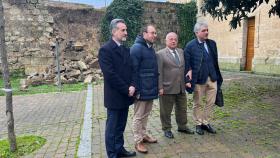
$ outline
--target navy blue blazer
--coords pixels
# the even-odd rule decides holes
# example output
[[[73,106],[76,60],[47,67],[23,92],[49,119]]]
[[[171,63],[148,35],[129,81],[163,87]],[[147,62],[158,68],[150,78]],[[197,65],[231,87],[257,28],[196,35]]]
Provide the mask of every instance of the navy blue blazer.
[[[193,41],[188,42],[184,50],[185,64],[185,69],[187,74],[188,70],[192,69],[192,78],[191,82],[192,86],[193,87],[185,89],[190,93],[192,93],[195,87],[195,85],[197,81],[201,66],[201,62],[202,62],[204,48],[200,45],[198,40],[196,39],[191,40]],[[210,52],[210,54],[213,60],[215,69],[217,74],[217,84],[218,88],[220,88],[222,84],[223,80],[218,63],[218,56],[216,42],[210,39],[208,39],[207,38],[206,43]]]
[[[130,58],[130,50],[123,46],[118,46],[112,39],[107,42],[100,48],[98,56],[99,62],[100,67],[103,73],[104,79],[104,106],[109,109],[121,109],[126,108],[133,103],[134,99],[128,96],[129,92],[128,90],[131,83],[132,77],[132,64]]]

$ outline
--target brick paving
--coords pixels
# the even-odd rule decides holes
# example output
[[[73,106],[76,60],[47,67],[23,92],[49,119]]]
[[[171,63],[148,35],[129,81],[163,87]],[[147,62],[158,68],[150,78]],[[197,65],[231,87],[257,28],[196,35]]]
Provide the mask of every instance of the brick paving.
[[[148,154],[137,153],[137,157],[142,158],[280,158],[280,145],[279,141],[275,141],[268,147],[263,144],[257,144],[261,138],[255,138],[259,140],[250,139],[250,127],[242,129],[232,130],[223,129],[218,126],[219,122],[214,122],[214,127],[217,127],[217,135],[206,133],[202,136],[196,134],[194,135],[189,135],[178,133],[174,116],[174,112],[172,115],[172,123],[173,127],[172,129],[175,139],[169,139],[163,136],[159,115],[159,109],[158,100],[155,100],[152,112],[149,118],[148,125],[148,133],[158,139],[158,143],[154,144],[146,144],[149,150]],[[103,90],[102,85],[94,86],[93,99],[93,132],[92,157],[106,158],[106,154],[104,140],[104,136],[106,116],[106,110],[103,106]],[[129,150],[134,150],[134,144],[132,132],[132,128],[133,106],[131,106],[129,112],[128,121],[125,133],[125,147]],[[269,78],[265,76],[252,75],[241,73],[224,72],[225,83],[234,80],[238,80],[246,78],[249,76],[253,78],[257,77],[260,78]],[[278,125],[275,125],[274,130],[270,130],[271,134],[268,134],[271,139],[280,139],[280,134],[275,133],[280,130],[280,121]],[[194,130],[194,124],[192,118],[192,109],[188,108],[188,126]],[[260,127],[259,133],[265,135],[267,132],[267,128]],[[275,77],[275,82],[279,87],[280,80],[279,78]],[[192,96],[193,95],[188,95],[188,101]],[[266,120],[268,124],[273,121]],[[273,114],[277,116],[277,113]],[[279,118],[278,114],[277,118]]]
[[[22,96],[14,96],[13,99],[15,123],[15,130],[17,136],[24,135],[36,135],[41,136],[47,139],[46,144],[39,150],[24,157],[31,158],[49,158],[74,157],[76,150],[76,144],[80,135],[81,123],[82,122],[83,110],[85,103],[86,91],[81,92],[61,93],[38,94],[34,95]],[[0,139],[7,137],[6,121],[5,112],[5,98],[0,96],[0,106],[1,104],[0,113],[0,135]]]
[[[154,137],[158,139],[158,143],[154,144],[147,144],[149,150],[148,154],[137,153],[137,157],[158,158],[168,158],[179,157],[202,158],[211,157],[215,158],[219,157],[223,158],[228,157],[242,157],[239,153],[239,151],[235,151],[230,148],[231,147],[224,145],[223,140],[226,134],[220,133],[216,135],[207,134],[203,136],[193,135],[189,135],[178,133],[174,117],[172,119],[173,129],[172,129],[175,139],[169,139],[164,137],[161,128],[161,124],[159,116],[159,109],[158,102],[159,101],[155,100],[152,113],[151,113],[148,124],[148,133]],[[94,109],[93,132],[93,157],[97,157],[104,158],[106,157],[105,145],[104,140],[104,135],[106,116],[106,109],[101,106],[103,101],[102,86],[98,85],[100,86],[95,86],[94,91]],[[125,133],[125,147],[129,150],[134,150],[134,144],[132,132],[132,128],[133,106],[131,106],[128,118],[128,122]],[[191,111],[189,108],[188,113],[189,127],[193,128],[193,124],[191,116]],[[207,155],[204,153],[208,153]]]
[[[271,101],[276,105],[273,110],[267,111],[263,110],[261,113],[253,112],[249,116],[241,114],[249,111],[241,111],[235,110],[230,112],[240,115],[246,124],[240,128],[229,128],[218,120],[212,122],[216,128],[218,133],[214,135],[206,133],[204,136],[196,135],[189,135],[178,133],[173,112],[172,119],[173,131],[175,138],[171,139],[165,138],[161,129],[158,101],[155,99],[153,110],[148,123],[148,133],[158,139],[158,144],[146,144],[149,150],[148,154],[137,153],[137,157],[142,158],[280,158],[280,136],[279,131],[280,127],[279,104],[280,99]],[[39,150],[24,157],[28,158],[51,158],[74,157],[76,150],[76,145],[80,136],[80,132],[83,120],[83,116],[86,98],[86,91],[81,92],[40,94],[25,96],[14,96],[14,108],[17,136],[33,134],[42,136],[47,139],[47,143]],[[103,105],[103,89],[102,84],[93,86],[92,146],[92,158],[106,158],[104,139],[106,115],[106,110]],[[128,121],[125,133],[125,147],[129,150],[134,150],[134,144],[132,132],[132,126],[133,106],[131,106],[128,118]],[[252,79],[259,78],[267,80],[267,76],[258,76],[239,73],[233,73],[223,72],[225,82],[247,78],[249,75]],[[1,117],[0,120],[0,139],[7,137],[6,121],[6,117]],[[192,111],[189,107],[188,112],[188,123],[190,128],[194,129],[194,124],[192,118]],[[5,116],[4,109],[4,97],[0,97],[0,115]],[[280,78],[269,77],[273,79],[273,84],[280,84]],[[279,98],[280,90],[276,94],[276,98]],[[192,96],[188,95],[189,101]]]

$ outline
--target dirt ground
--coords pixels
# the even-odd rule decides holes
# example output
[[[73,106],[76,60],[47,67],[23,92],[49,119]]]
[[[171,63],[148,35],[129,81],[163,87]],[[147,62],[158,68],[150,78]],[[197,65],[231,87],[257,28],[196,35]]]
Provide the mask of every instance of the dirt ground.
[[[227,145],[231,146],[240,152],[243,157],[280,157],[280,136],[279,132],[280,126],[280,78],[276,77],[249,74],[245,73],[237,73],[223,72],[224,80],[223,88],[225,97],[225,107],[221,108],[216,107],[215,116],[215,124],[219,129],[220,133],[224,134],[224,137],[220,138],[227,142]]]

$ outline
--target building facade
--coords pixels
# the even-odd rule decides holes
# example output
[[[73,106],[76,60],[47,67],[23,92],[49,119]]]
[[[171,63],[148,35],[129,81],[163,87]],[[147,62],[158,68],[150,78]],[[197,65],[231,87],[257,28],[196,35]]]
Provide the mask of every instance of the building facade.
[[[280,20],[278,16],[273,16],[269,17],[268,12],[272,4],[273,6],[274,1],[270,1],[269,4],[264,3],[260,6],[251,14],[250,14],[248,19],[242,21],[242,25],[235,30],[230,30],[229,20],[220,22],[214,19],[208,15],[204,16],[199,12],[197,16],[197,20],[206,20],[209,25],[209,38],[216,40],[218,46],[219,58],[220,66],[224,69],[240,71],[251,71],[256,73],[273,74],[280,75]],[[197,5],[199,9],[202,4],[202,0],[197,0]]]

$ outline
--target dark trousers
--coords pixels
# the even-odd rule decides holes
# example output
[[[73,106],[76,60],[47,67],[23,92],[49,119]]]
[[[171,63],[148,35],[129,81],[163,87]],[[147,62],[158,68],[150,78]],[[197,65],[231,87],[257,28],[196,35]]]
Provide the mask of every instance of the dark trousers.
[[[105,134],[105,141],[107,154],[108,158],[117,158],[119,153],[121,153],[124,149],[123,144],[124,146],[124,139],[123,134],[126,126],[128,113],[128,108],[123,109],[117,110],[107,109],[107,116]]]
[[[187,101],[186,94],[184,93],[180,94],[165,94],[159,97],[160,105],[160,117],[162,125],[162,129],[163,131],[167,131],[171,130],[172,127],[171,122],[171,114],[174,106],[175,104],[175,112],[176,122],[178,126],[178,129],[183,130],[187,129],[186,128],[187,120]]]

